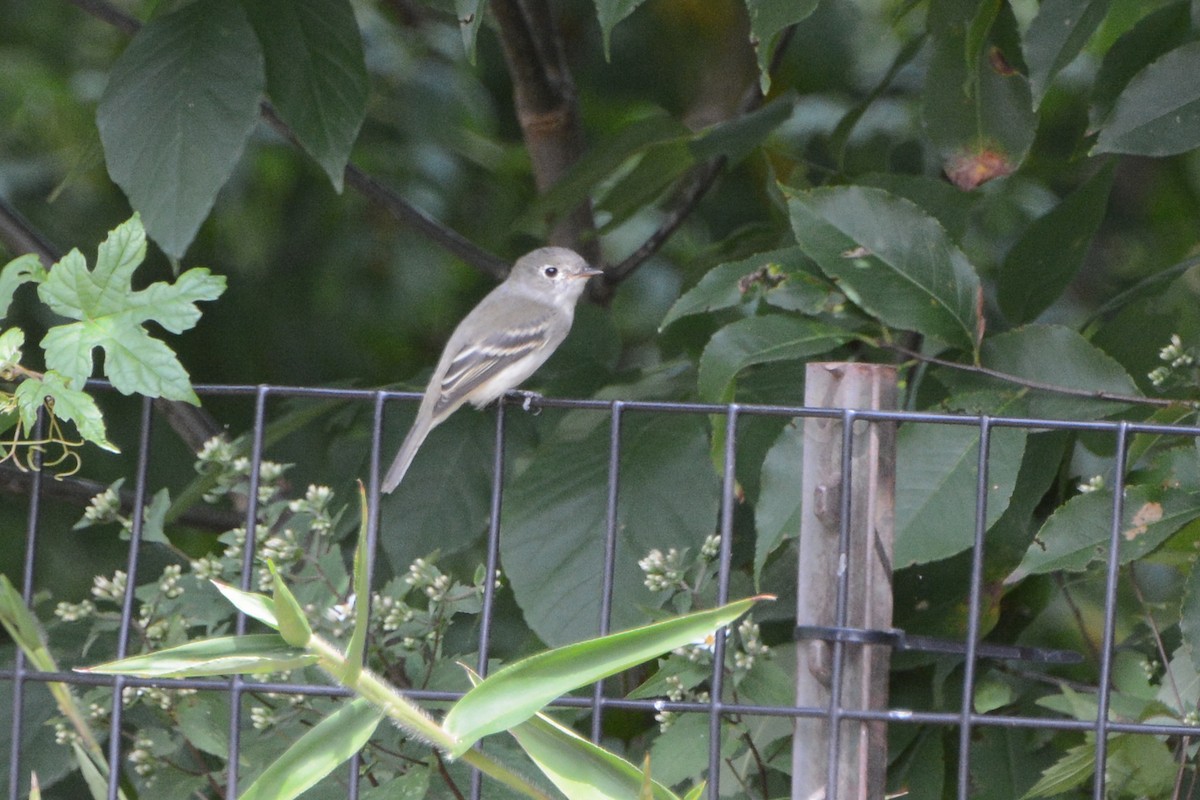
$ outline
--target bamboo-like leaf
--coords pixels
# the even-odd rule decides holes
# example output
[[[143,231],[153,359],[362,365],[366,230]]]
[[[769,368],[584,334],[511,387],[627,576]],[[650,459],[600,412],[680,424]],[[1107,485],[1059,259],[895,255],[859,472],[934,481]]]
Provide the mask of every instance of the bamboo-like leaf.
[[[275,609],[274,600],[262,594],[245,591],[220,581],[210,580],[214,587],[241,612],[273,628],[278,629],[279,624]]]
[[[359,486],[360,510],[360,525],[354,560],[353,575],[355,618],[354,626],[346,654],[347,671],[343,678],[344,682],[351,683],[356,679],[362,665],[369,620],[370,602],[370,592],[368,568],[367,535],[369,516],[369,509],[365,488],[360,481]]]
[[[251,786],[240,796],[240,800],[290,800],[300,795],[358,752],[369,740],[383,717],[382,713],[364,700],[359,698],[347,704],[311,729],[260,774]]]
[[[277,634],[256,634],[252,635],[219,637],[191,642],[175,647],[118,660],[79,670],[88,673],[133,675],[143,677],[187,677],[275,672],[287,671],[316,663],[318,656],[289,645]]]
[[[592,640],[554,649],[522,660],[499,671],[471,690],[451,709],[441,727],[459,742],[452,755],[459,756],[485,735],[509,728],[528,719],[552,700],[571,690],[594,682],[681,646],[700,641],[717,629],[734,621],[762,597],[756,597]]]
[[[278,622],[278,629],[282,638],[292,647],[303,648],[308,644],[313,634],[312,630],[299,603],[285,582],[272,561],[267,562],[272,577],[273,587],[273,602]]]
[[[680,800],[669,788],[649,778],[641,768],[587,740],[543,714],[538,715],[510,729],[510,733],[548,779],[571,800],[622,800],[645,796],[654,800]],[[644,788],[648,788],[650,793],[644,795]]]

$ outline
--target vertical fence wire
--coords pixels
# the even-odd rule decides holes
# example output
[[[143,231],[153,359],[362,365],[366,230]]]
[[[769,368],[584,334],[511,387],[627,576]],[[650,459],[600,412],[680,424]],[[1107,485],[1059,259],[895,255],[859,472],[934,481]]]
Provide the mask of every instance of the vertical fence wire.
[[[1095,774],[1093,784],[1093,800],[1104,800],[1106,792],[1107,742],[1109,727],[1110,686],[1111,682],[1117,596],[1117,588],[1124,510],[1125,472],[1130,424],[1122,421],[1117,428],[1116,452],[1114,460],[1113,498],[1112,515],[1105,576],[1104,623],[1098,691],[1097,716],[1095,726]]]
[[[957,782],[957,797],[961,800],[967,800],[970,786],[970,749],[977,650],[980,624],[984,544],[984,536],[987,526],[987,500],[989,481],[989,458],[992,426],[990,417],[985,416],[980,418],[975,506],[975,519],[969,590],[967,628],[965,644],[963,687],[960,710]]]
[[[611,406],[607,493],[606,498],[604,548],[599,621],[599,633],[602,637],[610,632],[613,592],[619,523],[618,510],[619,485],[620,443],[624,405],[621,401],[614,401]],[[602,734],[604,681],[598,681],[593,685],[591,740],[598,745]]]
[[[717,605],[728,603],[730,579],[732,568],[733,513],[735,500],[737,429],[740,405],[730,403],[726,417],[720,514]],[[713,666],[710,689],[709,718],[708,797],[715,800],[720,796],[720,756],[721,744],[720,727],[724,703],[724,667],[726,643],[725,629],[721,628],[714,633],[713,650]]]
[[[152,409],[154,401],[145,397],[141,403],[138,454],[136,469],[134,503],[126,569],[126,582],[122,605],[121,617],[122,621],[117,634],[117,659],[123,658],[127,655],[133,615],[140,549],[146,503],[150,456],[151,433],[153,424]],[[107,791],[108,800],[117,800],[119,793],[121,754],[121,730],[123,718],[123,696],[126,683],[122,676],[117,676],[113,688],[108,748],[109,769]]]
[[[22,566],[21,595],[26,608],[31,608],[33,600],[37,536],[41,518],[42,480],[42,452],[36,449],[31,456],[32,478],[27,517],[25,550]],[[8,795],[10,800],[18,800],[21,782],[21,743],[24,721],[24,695],[26,660],[22,650],[17,647],[14,662],[14,673],[11,697],[12,707],[10,725],[9,782]],[[44,411],[39,411],[33,432],[34,441],[43,439],[47,424]]]

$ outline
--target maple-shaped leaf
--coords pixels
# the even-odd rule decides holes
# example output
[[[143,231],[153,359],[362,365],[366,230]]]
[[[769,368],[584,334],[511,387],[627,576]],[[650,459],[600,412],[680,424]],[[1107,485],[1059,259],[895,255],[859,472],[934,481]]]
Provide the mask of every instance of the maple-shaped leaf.
[[[73,422],[82,438],[112,452],[119,452],[118,448],[107,440],[105,424],[101,413],[93,398],[85,392],[70,387],[62,375],[50,369],[40,377],[28,377],[17,386],[14,396],[21,419],[27,431],[32,431],[40,411],[48,398],[52,400],[52,411],[55,417]]]
[[[92,373],[94,348],[104,349],[104,374],[121,393],[186,401],[199,406],[188,374],[169,347],[149,334],[142,324],[152,320],[174,334],[192,328],[201,316],[195,302],[216,299],[225,289],[225,278],[211,274],[206,268],[193,268],[180,275],[174,283],[158,282],[135,292],[131,284],[132,274],[146,254],[146,237],[139,216],[135,215],[113,231],[98,249],[95,269],[89,271],[85,258],[76,248],[51,268],[48,277],[38,287],[39,297],[57,314],[77,321],[52,328],[42,340],[47,367],[58,372],[79,388]]]

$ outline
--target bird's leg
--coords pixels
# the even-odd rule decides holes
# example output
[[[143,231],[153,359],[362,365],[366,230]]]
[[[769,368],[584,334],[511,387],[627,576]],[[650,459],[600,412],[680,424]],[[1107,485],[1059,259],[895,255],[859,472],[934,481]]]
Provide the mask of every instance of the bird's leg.
[[[510,397],[520,398],[520,405],[523,411],[527,413],[531,413],[535,416],[540,414],[542,410],[540,406],[535,408],[533,406],[533,402],[543,400],[543,395],[537,392],[527,390],[513,389],[506,394]]]

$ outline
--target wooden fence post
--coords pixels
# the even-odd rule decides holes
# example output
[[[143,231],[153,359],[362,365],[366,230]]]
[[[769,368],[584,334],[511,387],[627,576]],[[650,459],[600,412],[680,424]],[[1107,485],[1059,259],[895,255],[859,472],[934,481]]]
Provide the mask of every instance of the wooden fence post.
[[[842,417],[804,419],[801,528],[799,550],[797,625],[837,626],[838,578],[847,580],[845,627],[888,630],[892,623],[892,570],[895,464],[895,423],[858,420],[854,422],[851,462],[848,551],[843,561],[840,551],[842,500]],[[837,800],[877,800],[884,796],[887,758],[886,723],[846,719],[836,726],[836,793],[826,791],[835,747],[830,717],[797,718],[793,749],[792,800],[819,800],[836,795]],[[890,647],[800,638],[797,642],[797,706],[839,710],[885,709],[887,705]],[[812,363],[806,369],[805,406],[823,408],[893,410],[896,403],[896,371],[890,366],[849,363]],[[835,708],[833,678],[835,653],[842,650],[841,688]]]

